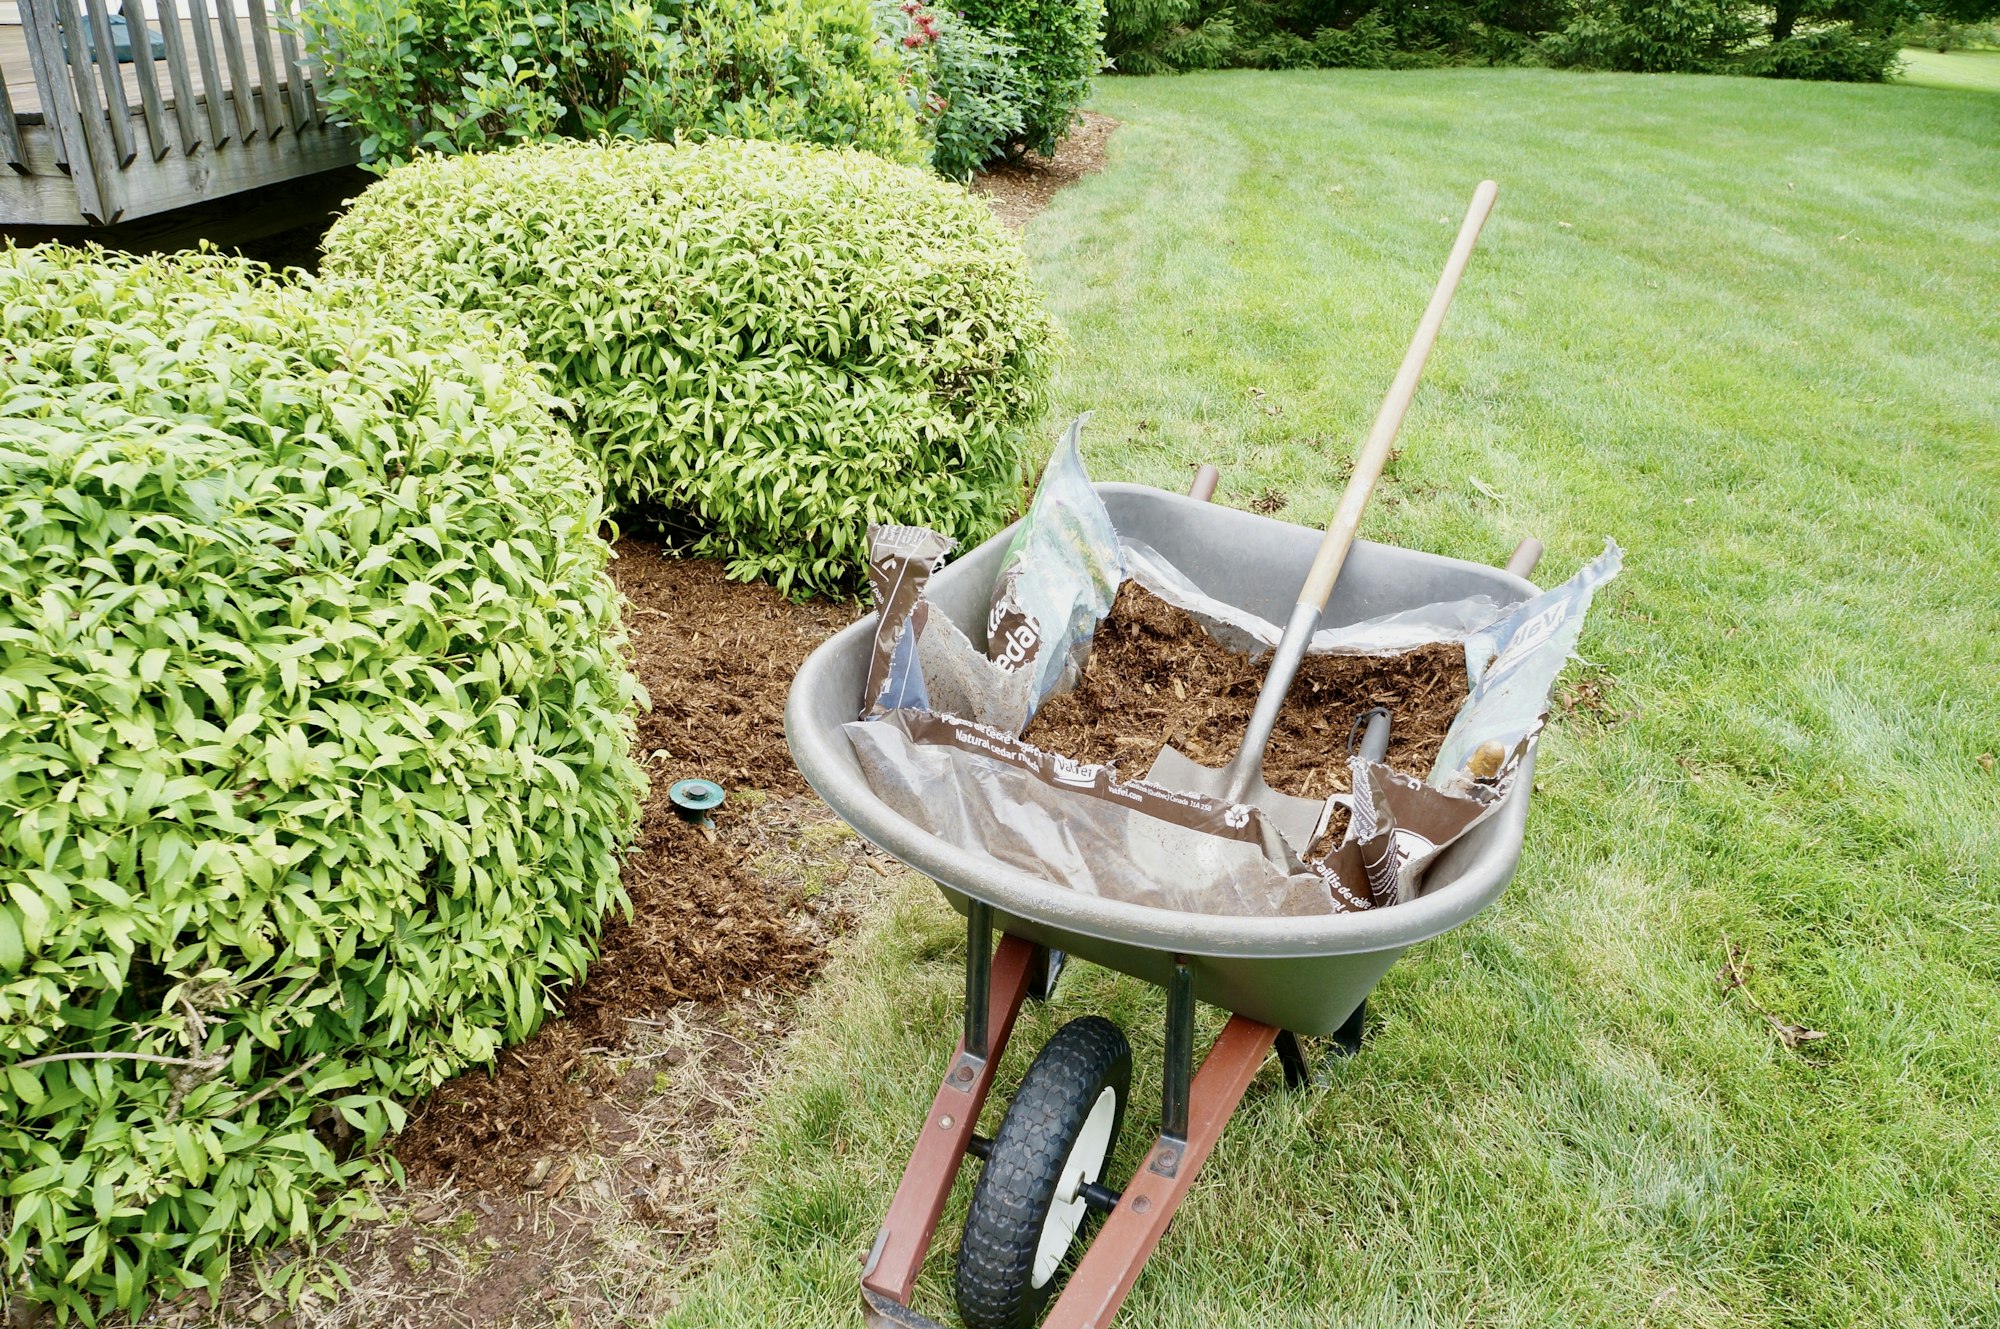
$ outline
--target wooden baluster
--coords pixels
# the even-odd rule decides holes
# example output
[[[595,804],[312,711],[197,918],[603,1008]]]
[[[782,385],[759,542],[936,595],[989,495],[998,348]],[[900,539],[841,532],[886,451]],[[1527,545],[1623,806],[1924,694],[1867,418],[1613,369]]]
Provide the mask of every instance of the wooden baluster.
[[[268,136],[268,128],[253,91],[243,49],[241,33],[235,11],[234,0],[217,0],[219,32],[230,75],[230,80],[238,127],[243,138],[248,140],[261,130]]]
[[[248,15],[252,33],[252,43],[259,76],[259,101],[267,136],[274,136],[284,128],[296,129],[298,125],[290,119],[290,110],[280,95],[277,69],[266,7],[268,0],[248,0]]]
[[[151,34],[145,17],[143,4],[133,0],[125,0],[123,8],[141,100],[152,160],[157,161],[167,155],[173,145],[167,130],[167,119],[157,80],[157,73],[151,47]]]
[[[130,165],[137,156],[130,134],[130,110],[104,0],[86,0],[89,32],[94,40],[98,81],[102,88],[119,169]],[[71,41],[71,55],[73,66],[80,55],[85,58],[85,64],[76,66],[79,73],[87,79],[89,41]]]
[[[175,97],[175,112],[178,119],[184,153],[193,153],[203,141],[202,123],[191,79],[186,46],[176,0],[157,0],[163,39],[166,47],[169,74]]]

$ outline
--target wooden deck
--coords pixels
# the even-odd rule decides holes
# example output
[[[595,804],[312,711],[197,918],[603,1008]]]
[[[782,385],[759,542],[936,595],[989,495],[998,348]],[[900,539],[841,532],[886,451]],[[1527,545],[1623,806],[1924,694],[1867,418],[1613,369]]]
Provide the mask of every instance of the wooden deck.
[[[291,0],[127,0],[124,7],[136,61],[117,62],[110,19],[118,0],[0,0],[0,149],[10,170],[0,169],[0,227],[109,225],[353,164],[358,156],[354,135],[329,123],[295,32]],[[162,41],[164,57],[146,58],[152,39]]]
[[[35,116],[41,113],[40,90],[35,81],[28,46],[25,26],[12,16],[18,12],[15,4],[0,4],[0,81],[4,81],[18,116]],[[141,106],[140,74],[134,63],[121,63],[120,69],[128,106]],[[169,62],[163,57],[153,61],[155,82],[164,92],[172,86]],[[247,51],[255,38],[247,20],[239,18],[237,22],[238,40]],[[184,18],[180,24],[183,49],[194,51],[194,23]],[[198,69],[191,72],[193,86],[199,94],[203,86]],[[173,98],[167,95],[166,103],[171,108]]]

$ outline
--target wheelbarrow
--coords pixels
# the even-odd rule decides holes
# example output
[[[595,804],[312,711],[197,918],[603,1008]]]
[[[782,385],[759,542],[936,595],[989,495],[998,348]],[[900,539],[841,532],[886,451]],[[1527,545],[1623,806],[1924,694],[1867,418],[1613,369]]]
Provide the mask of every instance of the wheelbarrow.
[[[1106,1329],[1253,1079],[1275,1047],[1289,1087],[1311,1082],[1304,1036],[1329,1036],[1336,1054],[1358,1051],[1368,994],[1404,949],[1464,924],[1502,893],[1518,861],[1532,780],[1531,753],[1498,809],[1447,849],[1431,868],[1421,898],[1398,906],[1311,918],[1216,916],[1155,909],[1082,893],[958,848],[894,812],[870,790],[841,726],[858,716],[875,626],[873,614],[824,642],[801,667],[787,700],[786,736],[799,770],[830,807],[866,841],[932,879],[967,922],[964,1027],[861,1276],[861,1302],[869,1326],[938,1329],[908,1302],[955,1179],[968,1154],[984,1162],[960,1249],[956,1286],[960,1314],[973,1329],[1027,1329],[1045,1309],[1089,1210],[1106,1215],[1048,1313],[1048,1329]],[[1125,1113],[1131,1052],[1117,1026],[1091,1015],[1062,1026],[1032,1065],[992,1139],[975,1129],[1023,1001],[1049,998],[1065,959],[1083,959],[1161,986],[1167,991],[1162,1101],[1157,1139],[1121,1190],[1104,1173]],[[1121,537],[1151,545],[1213,597],[1281,623],[1321,540],[1321,532],[1146,486],[1097,485]],[[1525,541],[1507,570],[1359,541],[1320,621],[1328,627],[1483,593],[1504,604],[1536,593],[1527,579],[1541,546]],[[925,595],[983,647],[989,598],[1011,527],[933,576]],[[1195,1003],[1221,1006],[1232,1015],[1196,1068]]]

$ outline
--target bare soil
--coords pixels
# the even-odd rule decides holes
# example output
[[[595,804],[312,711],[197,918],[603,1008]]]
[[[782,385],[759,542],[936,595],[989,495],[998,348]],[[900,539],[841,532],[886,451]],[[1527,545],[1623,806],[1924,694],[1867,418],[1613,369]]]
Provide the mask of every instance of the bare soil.
[[[1104,167],[1107,141],[1120,122],[1108,116],[1086,111],[1052,157],[1033,153],[1002,161],[973,177],[971,189],[984,197],[1000,220],[1018,230],[1047,205],[1061,189]]]
[[[1234,757],[1263,681],[1266,662],[1235,653],[1213,640],[1192,616],[1127,581],[1097,634],[1081,683],[1073,692],[1045,703],[1024,736],[1043,748],[1087,762],[1117,762],[1127,775],[1143,776],[1161,747],[1171,744],[1199,763],[1220,768]],[[1292,687],[1264,760],[1267,783],[1281,792],[1317,798],[1348,788],[1348,739],[1355,717],[1377,705],[1389,706],[1393,718],[1387,764],[1410,775],[1425,776],[1467,691],[1462,648],[1438,644],[1393,657],[1308,656]]]

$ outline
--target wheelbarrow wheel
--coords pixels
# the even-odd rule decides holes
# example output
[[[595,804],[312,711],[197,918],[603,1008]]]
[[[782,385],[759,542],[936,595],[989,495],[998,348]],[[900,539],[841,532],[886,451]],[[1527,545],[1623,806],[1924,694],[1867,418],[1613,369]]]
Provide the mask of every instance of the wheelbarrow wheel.
[[[1000,1126],[972,1199],[956,1266],[956,1300],[967,1329],[1030,1329],[1039,1319],[1087,1212],[1082,1185],[1100,1180],[1121,1127],[1131,1079],[1131,1051],[1123,1032],[1109,1020],[1091,1015],[1067,1023],[1050,1039],[1026,1074]]]

